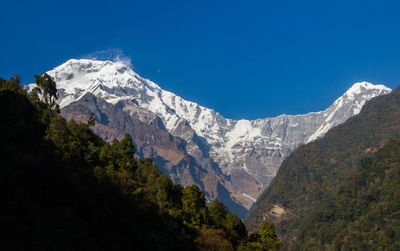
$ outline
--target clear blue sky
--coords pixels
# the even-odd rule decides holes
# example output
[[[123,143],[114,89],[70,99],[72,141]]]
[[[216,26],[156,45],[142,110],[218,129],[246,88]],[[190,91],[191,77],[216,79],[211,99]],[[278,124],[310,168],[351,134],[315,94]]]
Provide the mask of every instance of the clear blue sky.
[[[186,99],[214,109],[229,118],[241,118],[254,119],[286,114],[297,114],[324,109],[356,81],[366,81],[394,88],[400,81],[400,4],[395,1],[268,1],[154,1],[150,0],[136,1],[16,1],[2,0],[0,19],[0,77],[7,78],[18,72],[24,83],[32,81],[32,75],[47,71],[71,58],[78,58],[104,50],[120,50],[132,60],[134,70],[142,76],[151,79],[165,89],[173,92]]]

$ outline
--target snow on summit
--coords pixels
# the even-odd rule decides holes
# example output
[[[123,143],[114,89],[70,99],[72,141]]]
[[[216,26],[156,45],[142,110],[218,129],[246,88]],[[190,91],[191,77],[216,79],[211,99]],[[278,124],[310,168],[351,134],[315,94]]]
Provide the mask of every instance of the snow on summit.
[[[342,116],[343,112],[343,109],[348,109],[349,112],[348,117],[353,116],[358,114],[361,110],[364,104],[369,100],[377,96],[389,93],[392,90],[383,85],[374,85],[368,82],[357,82],[350,88],[340,97],[339,97],[327,111],[330,110],[327,114],[325,121],[321,125],[312,135],[307,138],[306,143],[313,141],[320,137],[321,137],[333,127],[339,125],[341,120],[337,120],[338,117]]]
[[[161,90],[159,86],[154,83],[139,76],[130,68],[125,64],[121,62],[103,61],[84,59],[72,59],[48,72],[48,74],[54,78],[57,84],[58,88],[63,90],[62,94],[63,98],[60,99],[60,108],[67,106],[70,103],[77,100],[87,92],[89,92],[101,97],[112,103],[115,103],[126,95],[122,92],[117,91],[123,88],[142,90],[146,89]]]
[[[354,84],[353,83],[352,87],[347,90],[345,94],[346,95],[350,98],[352,99],[357,95],[361,93],[366,90],[379,90],[383,92],[389,92],[392,90],[383,85],[374,85],[368,82],[358,82]]]
[[[219,143],[233,145],[242,140],[248,141],[264,136],[261,128],[251,126],[257,124],[253,121],[245,120],[236,121],[224,118],[213,110],[185,100],[171,92],[165,91],[152,81],[142,78],[131,69],[128,65],[121,62],[103,61],[87,59],[71,59],[47,73],[54,77],[61,95],[59,101],[61,108],[79,99],[89,92],[113,104],[123,99],[135,99],[139,105],[155,113],[161,117],[169,130],[173,130],[181,119],[188,121],[197,134],[205,138],[211,143]],[[328,121],[332,119],[334,113],[340,109],[344,102],[348,102],[363,93],[369,93],[363,99],[353,105],[354,115],[358,113],[365,101],[375,96],[390,92],[390,89],[382,85],[376,85],[366,82],[360,82],[354,84],[347,92],[334,103],[335,109],[327,117]],[[308,142],[317,138],[331,127],[325,125],[325,129],[321,129],[320,133],[308,138]],[[274,120],[274,118],[269,118],[261,120]],[[281,115],[290,117],[294,115]]]

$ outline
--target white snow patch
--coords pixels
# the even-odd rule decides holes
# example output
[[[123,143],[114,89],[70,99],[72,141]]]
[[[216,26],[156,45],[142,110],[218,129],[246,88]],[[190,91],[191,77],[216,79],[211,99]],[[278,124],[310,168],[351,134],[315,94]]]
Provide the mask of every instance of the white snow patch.
[[[253,197],[247,194],[247,193],[242,192],[240,193],[251,200],[251,201],[256,202],[256,199]]]

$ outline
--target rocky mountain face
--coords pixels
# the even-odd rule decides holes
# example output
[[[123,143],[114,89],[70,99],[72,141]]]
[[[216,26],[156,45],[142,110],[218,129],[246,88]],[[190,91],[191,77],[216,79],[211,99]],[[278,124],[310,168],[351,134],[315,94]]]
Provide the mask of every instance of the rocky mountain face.
[[[100,61],[83,59],[77,60],[72,59],[48,72],[56,81],[60,96],[59,101],[63,116],[69,119],[86,120],[91,111],[95,113],[97,120],[95,131],[108,140],[121,138],[125,132],[133,136],[138,155],[152,158],[162,170],[176,182],[186,185],[195,183],[202,188],[208,199],[218,198],[242,217],[274,177],[282,161],[295,149],[322,136],[330,129],[342,123],[349,118],[359,113],[364,103],[374,97],[388,93],[392,90],[381,85],[375,85],[365,82],[356,83],[343,95],[324,111],[310,113],[303,115],[282,115],[277,117],[253,120],[234,120],[225,118],[215,111],[184,99],[170,92],[164,90],[149,80],[142,78],[126,65],[120,62]]]
[[[208,199],[213,199],[218,197],[226,205],[243,216],[247,211],[232,195],[240,196],[232,184],[228,176],[224,175],[214,162],[201,149],[196,149],[197,145],[191,146],[192,142],[188,142],[179,137],[175,137],[166,130],[162,121],[159,117],[145,109],[139,107],[133,102],[129,100],[122,100],[113,105],[95,96],[91,93],[86,93],[79,100],[68,105],[61,109],[61,115],[68,120],[73,119],[77,121],[87,121],[93,112],[97,120],[93,131],[100,135],[105,139],[110,142],[115,139],[122,139],[125,133],[131,134],[136,150],[136,155],[142,158],[151,158],[163,172],[167,174],[175,182],[185,186],[193,184],[197,184],[205,193]],[[191,140],[196,141],[193,131]],[[191,148],[191,154],[187,153],[190,146]]]

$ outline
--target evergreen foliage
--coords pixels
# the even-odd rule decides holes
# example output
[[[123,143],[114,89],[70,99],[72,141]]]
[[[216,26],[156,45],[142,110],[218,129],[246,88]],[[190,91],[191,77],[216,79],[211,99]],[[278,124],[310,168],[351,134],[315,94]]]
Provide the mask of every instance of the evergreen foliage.
[[[243,223],[234,213],[230,213],[222,203],[215,201],[207,206],[204,194],[196,185],[185,187],[174,183],[149,159],[141,160],[134,157],[135,149],[132,143],[132,137],[127,134],[121,141],[115,140],[110,144],[91,131],[90,127],[94,125],[94,116],[90,117],[87,123],[78,123],[71,119],[68,123],[59,114],[55,101],[57,97],[55,82],[47,74],[35,77],[37,88],[28,94],[19,84],[19,76],[8,80],[0,79],[0,181],[0,250],[233,250],[247,241],[247,232]]]
[[[244,246],[242,246],[240,250],[245,251],[255,250],[260,251],[274,251],[278,250],[283,246],[283,242],[277,238],[274,225],[271,222],[265,221],[262,222],[260,231],[259,231],[255,233],[250,236],[247,242]]]
[[[58,100],[58,95],[55,81],[52,79],[53,78],[46,73],[42,75],[34,75],[36,87],[33,90],[33,94],[37,96],[39,94],[43,97],[45,105],[46,103],[50,109],[59,111],[59,107],[56,103],[57,98]]]
[[[400,250],[400,136],[373,154],[362,159],[359,167],[351,175],[347,176],[335,195],[325,202],[323,206],[312,214],[309,221],[300,230],[299,238],[294,249],[310,250],[314,249],[351,250]]]

